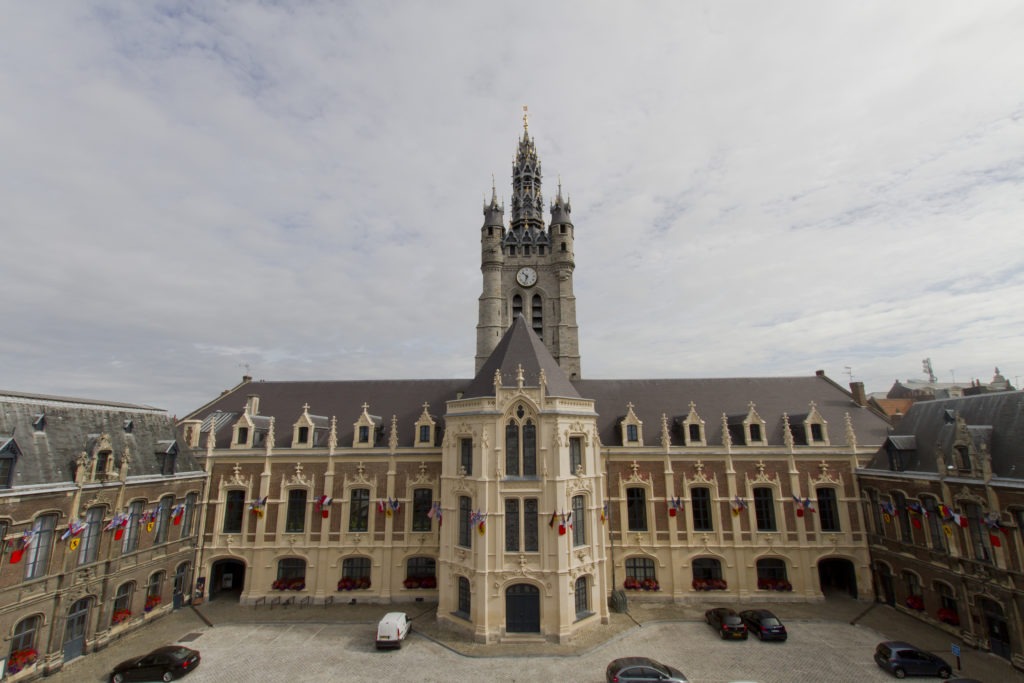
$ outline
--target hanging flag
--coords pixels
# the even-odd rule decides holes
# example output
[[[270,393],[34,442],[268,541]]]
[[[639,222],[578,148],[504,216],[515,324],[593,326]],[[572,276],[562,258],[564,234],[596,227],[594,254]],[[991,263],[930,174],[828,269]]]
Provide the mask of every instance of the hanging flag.
[[[795,493],[792,497],[795,503],[796,507],[796,513],[797,517],[804,517],[804,508],[801,500]]]
[[[566,519],[564,511],[561,515],[561,518],[558,531],[559,535],[565,535],[566,531]]]
[[[945,524],[943,526],[943,530],[945,534],[948,538],[952,536],[952,529],[949,525]]]
[[[385,513],[386,508],[386,504],[383,498],[380,498],[377,505],[378,513]]]
[[[173,508],[172,513],[173,524],[177,526],[181,523],[183,515],[185,508],[185,504],[180,503]]]
[[[389,497],[389,504],[392,509],[396,514],[400,509],[400,503],[397,498],[393,500]]]
[[[18,542],[18,547],[12,551],[10,558],[10,563],[15,564],[19,563],[23,556],[25,550],[29,548],[34,539],[34,531],[30,530],[26,530]]]
[[[1001,541],[998,535],[994,534],[990,534],[990,541],[993,547],[1001,547]]]
[[[573,524],[572,519],[573,515],[572,511],[568,511],[566,519],[568,527],[570,530],[573,528]]]
[[[393,502],[390,495],[387,500],[384,504],[385,504],[385,514],[387,517],[391,517],[395,509],[393,505]]]
[[[258,517],[262,518],[267,500],[267,496],[265,496],[261,499],[256,499],[249,504],[249,508],[252,513]]]
[[[922,529],[922,522],[918,517],[914,516],[910,518],[912,526],[916,529]]]
[[[805,510],[811,513],[815,513],[816,511],[813,503],[809,497],[805,497],[802,504]]]
[[[738,516],[740,512],[747,509],[747,505],[743,499],[738,496],[736,496],[731,504],[732,512],[734,516]]]
[[[682,501],[681,497],[671,497],[669,504],[669,516],[673,517],[677,516],[678,511],[682,509]]]
[[[81,534],[85,527],[84,523],[77,519],[71,519],[67,530],[61,535],[61,541],[66,540],[71,537],[76,537]]]
[[[608,502],[606,501],[603,505],[600,515],[600,520],[602,524],[607,520],[608,516]]]
[[[557,513],[554,510],[549,521],[549,528],[554,528],[554,524],[556,520]]]
[[[333,498],[325,494],[320,496],[315,503],[315,510],[321,513],[322,518],[328,518],[329,514],[329,506],[333,503]]]

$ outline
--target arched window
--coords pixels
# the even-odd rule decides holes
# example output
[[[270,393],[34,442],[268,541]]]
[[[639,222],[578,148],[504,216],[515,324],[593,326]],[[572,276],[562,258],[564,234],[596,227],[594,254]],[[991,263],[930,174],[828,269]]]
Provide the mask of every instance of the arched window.
[[[574,587],[575,607],[577,620],[590,615],[588,583],[587,577],[581,576],[576,581]]]
[[[649,558],[639,558],[635,557],[626,559],[626,576],[642,582],[645,579],[657,579],[656,575],[654,561]]]
[[[506,476],[516,476],[535,477],[537,473],[536,442],[536,426],[531,417],[527,415],[525,408],[521,404],[516,407],[515,415],[509,419],[506,425]]]
[[[102,523],[105,509],[97,506],[87,510],[83,529],[80,535],[80,544],[78,556],[78,565],[85,565],[96,561],[99,549]]]
[[[156,530],[154,544],[161,544],[166,542],[168,537],[168,529],[170,522],[170,513],[173,501],[173,496],[165,496],[158,502],[155,524]]]
[[[277,572],[277,577],[271,587],[276,590],[305,590],[306,561],[301,558],[283,558],[278,561]]]
[[[412,531],[417,532],[429,532],[432,528],[432,517],[430,513],[433,507],[433,493],[432,489],[419,488],[413,491],[413,500]]]
[[[121,623],[131,617],[131,605],[135,587],[135,582],[126,582],[118,587],[115,596],[112,613],[111,624],[114,625]]]
[[[471,592],[469,580],[465,577],[459,577],[458,582],[458,605],[456,614],[468,620],[471,614]]]
[[[757,576],[757,585],[759,590],[782,590],[786,591],[791,590],[791,586],[788,581],[786,564],[783,560],[776,558],[764,558],[758,560],[756,564]]]
[[[187,538],[191,533],[196,506],[197,498],[197,493],[191,492],[187,494],[181,516],[181,533],[180,538]]]
[[[25,551],[26,558],[25,579],[32,579],[41,577],[46,574],[49,560],[53,545],[57,519],[57,515],[47,514],[36,518],[33,527],[32,542]]]
[[[422,588],[431,589],[436,588],[436,559],[428,557],[412,557],[407,560],[405,586],[407,588]]]
[[[15,627],[11,639],[11,645],[8,658],[8,673],[17,673],[11,670],[11,666],[21,658],[28,658],[30,652],[38,652],[37,636],[41,623],[41,616],[35,615],[21,620]],[[21,656],[16,653],[26,653]]]
[[[345,558],[342,564],[342,581],[348,580],[354,582],[354,587],[359,588],[369,588],[371,584],[371,558],[360,556]]]
[[[145,609],[147,612],[159,605],[162,601],[162,589],[165,577],[165,572],[159,571],[151,575],[147,583]]]
[[[522,298],[519,294],[513,295],[512,306],[512,320],[522,315],[522,311],[523,305]]]
[[[942,622],[954,626],[959,626],[960,622],[958,605],[955,590],[947,584],[936,580],[933,584],[934,591],[939,595],[940,607],[935,616]]]
[[[129,504],[128,508],[126,525],[124,529],[124,538],[123,542],[122,553],[128,553],[133,552],[138,549],[139,537],[140,532],[139,528],[143,510],[144,501],[134,501]]]
[[[174,577],[173,592],[175,594],[184,595],[188,582],[191,566],[189,562],[183,562],[177,566]]]
[[[712,558],[695,558],[692,563],[693,580],[701,580],[722,579],[721,563],[718,559]]]

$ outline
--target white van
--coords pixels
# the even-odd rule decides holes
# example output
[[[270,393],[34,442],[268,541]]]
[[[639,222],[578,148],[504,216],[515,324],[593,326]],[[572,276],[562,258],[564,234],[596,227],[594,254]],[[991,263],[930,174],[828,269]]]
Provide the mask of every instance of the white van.
[[[377,628],[376,643],[376,649],[393,648],[400,648],[402,642],[406,637],[411,627],[406,613],[402,612],[389,612],[380,621]]]

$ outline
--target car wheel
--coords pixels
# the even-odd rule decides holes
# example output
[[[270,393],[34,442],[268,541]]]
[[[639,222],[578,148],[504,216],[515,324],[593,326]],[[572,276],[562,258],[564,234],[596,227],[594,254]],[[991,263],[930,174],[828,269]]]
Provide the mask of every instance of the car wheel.
[[[951,670],[947,668],[943,668],[939,670],[938,674],[940,678],[945,679],[949,678],[951,675]]]
[[[905,670],[899,667],[898,667],[893,670],[894,677],[901,679],[905,678],[906,674]]]
[[[167,683],[173,680],[175,675],[170,671],[165,671],[162,676],[161,680]]]
[[[123,683],[125,679],[123,673],[114,673],[111,677],[111,683]]]

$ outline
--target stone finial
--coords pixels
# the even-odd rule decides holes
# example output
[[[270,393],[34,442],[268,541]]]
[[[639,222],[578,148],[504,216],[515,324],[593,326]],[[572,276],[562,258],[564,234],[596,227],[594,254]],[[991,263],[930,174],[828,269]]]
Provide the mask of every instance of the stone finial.
[[[397,417],[393,413],[391,421],[391,426],[389,438],[389,448],[392,453],[397,452],[398,442],[398,438]]]
[[[789,420],[788,413],[784,412],[783,415],[783,441],[790,453],[794,453],[794,448],[795,442],[791,430],[791,425]]]
[[[517,365],[517,374],[516,378],[517,382],[517,387],[521,389],[524,385],[525,381],[523,368],[521,364]]]
[[[276,437],[275,436],[275,417],[271,416],[269,421],[268,432],[266,440],[266,455],[271,455],[274,447]]]
[[[496,369],[495,371],[493,383],[496,390],[502,387],[502,381],[500,369]]]
[[[328,441],[329,454],[333,456],[338,443],[337,434],[337,425],[336,416],[332,416],[330,426]]]
[[[722,444],[729,453],[732,443],[728,427],[728,416],[723,411],[721,420],[722,430]]]
[[[857,442],[855,432],[852,423],[851,413],[847,412],[844,414],[845,436],[847,445],[856,453],[857,447]]]
[[[667,416],[664,412],[661,417],[661,443],[666,453],[668,452],[671,443]]]

